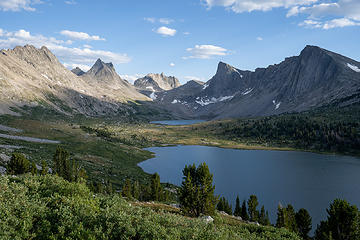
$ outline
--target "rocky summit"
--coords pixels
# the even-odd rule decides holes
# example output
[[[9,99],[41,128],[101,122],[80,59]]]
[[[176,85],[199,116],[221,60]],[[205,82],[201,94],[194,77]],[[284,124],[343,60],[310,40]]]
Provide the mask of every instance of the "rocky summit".
[[[22,47],[19,46],[9,50],[1,50],[0,55],[0,114],[18,114],[22,106],[36,106],[49,107],[65,114],[71,114],[78,113],[93,116],[103,115],[126,114],[130,111],[134,111],[125,104],[129,101],[140,100],[151,100],[136,91],[134,87],[119,77],[116,73],[111,64],[105,64],[99,59],[92,69],[79,77],[63,66],[53,54],[45,47],[39,49],[29,45]]]
[[[271,65],[266,68],[259,68],[254,71],[246,71],[238,69],[223,62],[219,62],[216,74],[201,87],[194,87],[191,94],[186,93],[180,94],[176,91],[168,91],[161,93],[161,97],[157,97],[155,101],[168,109],[193,118],[229,118],[253,116],[264,116],[292,112],[300,112],[331,104],[347,105],[360,101],[360,63],[356,61],[316,46],[306,46],[299,56],[287,58],[279,64]]]
[[[134,85],[137,89],[142,90],[156,92],[167,90],[170,90],[176,88],[180,86],[180,83],[178,79],[172,76],[167,76],[162,73],[160,74],[149,74],[142,78],[137,79],[134,83]]]

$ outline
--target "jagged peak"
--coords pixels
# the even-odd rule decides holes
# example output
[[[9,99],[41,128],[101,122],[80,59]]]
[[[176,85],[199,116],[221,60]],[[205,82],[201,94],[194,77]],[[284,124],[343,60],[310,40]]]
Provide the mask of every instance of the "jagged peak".
[[[115,71],[113,64],[110,62],[111,63],[107,63],[103,62],[100,58],[98,58],[92,67],[89,71],[90,72],[95,72],[95,73],[99,71],[104,68],[109,68],[114,71]]]
[[[238,70],[237,69],[230,65],[221,61],[218,64],[217,73],[215,74],[222,74],[234,71],[234,70]]]

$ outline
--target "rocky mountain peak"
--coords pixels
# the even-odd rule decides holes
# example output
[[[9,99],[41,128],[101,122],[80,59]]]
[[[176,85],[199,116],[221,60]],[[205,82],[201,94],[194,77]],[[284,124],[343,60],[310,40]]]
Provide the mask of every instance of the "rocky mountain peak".
[[[150,73],[145,76],[145,77],[137,79],[134,83],[134,86],[138,88],[138,89],[147,90],[159,91],[168,90],[179,87],[181,85],[178,79],[172,76],[167,76],[163,73],[159,74]]]
[[[78,67],[75,68],[70,71],[72,72],[78,76],[80,76],[86,73],[81,69]]]
[[[218,66],[217,70],[216,75],[221,75],[228,74],[233,71],[234,71],[235,68],[228,64],[220,61],[218,65]]]

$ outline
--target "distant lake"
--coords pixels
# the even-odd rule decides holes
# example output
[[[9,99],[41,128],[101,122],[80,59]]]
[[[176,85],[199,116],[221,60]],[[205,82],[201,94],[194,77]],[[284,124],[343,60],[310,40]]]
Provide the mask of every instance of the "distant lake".
[[[166,125],[190,125],[203,122],[207,121],[205,120],[163,120],[161,121],[154,121],[150,122],[150,123]]]
[[[234,206],[237,193],[241,201],[249,198],[250,194],[255,194],[259,201],[259,211],[262,204],[269,212],[272,224],[276,222],[277,207],[280,202],[284,206],[291,203],[296,210],[303,208],[307,209],[313,218],[313,232],[320,221],[326,219],[326,209],[333,200],[337,198],[345,199],[351,203],[360,207],[360,158],[336,155],[327,155],[303,152],[287,151],[240,150],[201,146],[178,146],[174,147],[160,147],[146,148],[155,153],[156,157],[143,162],[138,165],[147,173],[159,173],[162,182],[169,182],[180,186],[182,179],[182,170],[184,166],[195,163],[197,165],[205,161],[214,175],[215,193],[226,197]]]

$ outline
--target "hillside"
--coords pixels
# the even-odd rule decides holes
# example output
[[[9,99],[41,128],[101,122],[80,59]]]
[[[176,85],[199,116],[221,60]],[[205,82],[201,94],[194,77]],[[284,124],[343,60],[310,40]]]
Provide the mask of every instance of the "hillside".
[[[84,183],[70,183],[58,177],[50,175],[40,176],[26,175],[16,177],[6,176],[0,176],[0,199],[8,199],[0,203],[0,239],[42,239],[50,237],[56,239],[169,239],[260,239],[301,239],[294,234],[284,229],[278,229],[271,227],[258,226],[217,214],[213,223],[207,223],[199,218],[189,218],[181,215],[177,209],[163,204],[140,204],[126,201],[117,194],[111,195],[95,194],[88,189]]]
[[[31,45],[27,45],[23,47],[16,47],[11,50],[1,50],[0,57],[0,114],[9,114],[18,115],[18,110],[25,106],[50,108],[69,115],[82,114],[91,116],[112,115],[128,115],[137,112],[127,104],[130,101],[142,100],[146,101],[150,99],[136,91],[134,87],[120,78],[115,71],[111,63],[105,65],[100,59],[89,72],[79,77],[64,67],[52,53],[45,47],[38,49]]]

